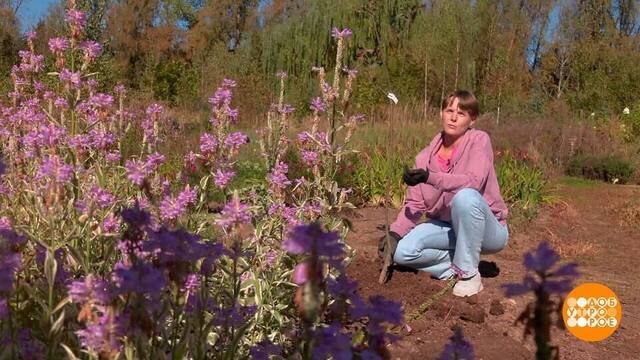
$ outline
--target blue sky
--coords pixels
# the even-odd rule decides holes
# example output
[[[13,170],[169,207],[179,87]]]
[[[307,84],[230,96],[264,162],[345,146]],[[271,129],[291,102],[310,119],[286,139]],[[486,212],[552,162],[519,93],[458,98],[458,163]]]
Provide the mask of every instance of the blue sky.
[[[19,10],[18,14],[21,24],[21,28],[23,32],[31,28],[36,25],[39,20],[45,16],[50,5],[58,2],[61,0],[24,0],[23,4]]]

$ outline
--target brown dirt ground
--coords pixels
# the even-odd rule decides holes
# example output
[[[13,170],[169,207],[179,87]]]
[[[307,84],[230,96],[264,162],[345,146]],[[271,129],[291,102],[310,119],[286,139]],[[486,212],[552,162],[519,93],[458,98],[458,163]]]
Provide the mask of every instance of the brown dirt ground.
[[[482,256],[482,260],[496,263],[500,271],[496,277],[482,279],[485,289],[472,301],[456,298],[448,290],[420,318],[394,330],[403,338],[391,347],[392,359],[435,359],[451,335],[453,326],[462,326],[466,338],[474,344],[477,359],[534,359],[535,348],[532,339],[523,337],[523,326],[513,324],[530,298],[524,297],[509,299],[504,297],[499,285],[520,281],[525,273],[522,261],[524,252],[536,247],[540,241],[548,240],[566,261],[578,261],[582,275],[576,283],[598,282],[609,286],[621,300],[623,313],[620,328],[610,337],[600,342],[590,343],[581,341],[566,331],[554,330],[552,340],[560,346],[561,359],[640,359],[640,302],[640,236],[633,227],[625,223],[621,211],[629,200],[640,195],[640,187],[604,185],[572,187],[559,185],[554,192],[557,200],[553,204],[542,208],[534,220],[515,225],[510,223],[510,238],[507,248],[497,255]],[[406,315],[411,313],[446,286],[446,282],[432,279],[425,273],[394,272],[391,281],[381,286],[377,281],[381,265],[376,252],[377,239],[383,234],[376,227],[385,223],[387,215],[392,222],[398,210],[379,208],[358,209],[351,217],[354,226],[346,241],[356,250],[356,256],[348,271],[350,276],[359,281],[359,291],[364,296],[380,294],[401,303]],[[490,303],[496,299],[504,306],[505,314],[496,316],[489,313]],[[477,318],[475,322],[461,317]],[[483,312],[486,318],[480,322]]]

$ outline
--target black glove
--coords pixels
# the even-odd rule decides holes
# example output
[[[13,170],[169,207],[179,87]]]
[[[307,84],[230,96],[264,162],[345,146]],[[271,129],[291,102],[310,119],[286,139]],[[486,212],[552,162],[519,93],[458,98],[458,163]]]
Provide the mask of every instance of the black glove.
[[[429,170],[425,168],[426,169],[409,169],[405,163],[404,170],[403,179],[406,184],[410,186],[414,186],[420,183],[426,183],[429,176]]]
[[[390,239],[389,239],[392,243],[391,256],[392,254],[392,257],[395,252],[395,248],[397,247],[397,243],[401,240],[401,236],[400,236],[396,233],[392,231],[387,232]],[[378,246],[378,254],[381,259],[384,255],[384,253],[387,243],[387,234],[385,234],[379,239]]]

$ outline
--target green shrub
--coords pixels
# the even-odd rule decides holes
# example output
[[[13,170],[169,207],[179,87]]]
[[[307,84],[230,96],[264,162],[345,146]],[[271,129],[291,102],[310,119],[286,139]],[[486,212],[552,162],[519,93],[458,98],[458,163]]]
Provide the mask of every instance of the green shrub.
[[[412,164],[413,160],[402,159],[398,154],[388,154],[379,148],[375,148],[370,152],[364,152],[357,154],[346,161],[338,173],[338,181],[341,186],[346,187],[350,187],[354,190],[353,197],[353,202],[359,204],[382,205],[389,205],[400,206],[406,189],[402,182],[402,175],[403,163]]]
[[[547,200],[546,191],[546,186],[548,182],[546,177],[541,169],[526,159],[518,157],[512,151],[505,151],[496,162],[496,172],[502,195],[504,200],[509,206],[530,215],[534,214],[538,206]]]
[[[634,168],[630,162],[615,155],[600,156],[582,155],[577,155],[572,158],[566,170],[567,175],[618,183],[624,184],[630,181],[634,173]]]
[[[628,114],[624,114],[624,112],[620,118],[622,131],[622,137],[625,142],[629,143],[638,142],[640,139],[640,111],[638,110],[640,107],[640,101]]]

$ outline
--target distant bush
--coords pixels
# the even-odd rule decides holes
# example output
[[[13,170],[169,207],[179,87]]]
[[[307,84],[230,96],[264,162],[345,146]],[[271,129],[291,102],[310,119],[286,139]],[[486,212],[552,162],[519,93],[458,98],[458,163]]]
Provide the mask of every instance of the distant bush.
[[[640,111],[637,109],[640,108],[640,103],[627,113],[623,113],[620,119],[621,120],[621,124],[623,139],[625,142],[630,143],[638,141],[640,138]]]
[[[634,173],[634,168],[630,161],[621,158],[615,155],[600,156],[582,155],[577,155],[571,159],[566,170],[567,175],[576,176],[604,181],[624,184],[630,181]]]
[[[546,197],[546,191],[547,179],[542,170],[529,159],[526,153],[508,150],[499,153],[495,164],[497,176],[503,198],[510,207],[519,209],[527,213],[533,213],[539,205],[545,201]]]
[[[402,206],[402,201],[406,188],[402,182],[403,159],[397,154],[387,154],[377,147],[370,152],[364,152],[353,157],[344,163],[338,173],[338,180],[341,186],[350,187],[354,190],[353,199],[356,204],[366,204],[378,206],[385,206],[392,205],[398,207]],[[404,163],[411,164],[410,160]]]

